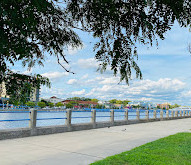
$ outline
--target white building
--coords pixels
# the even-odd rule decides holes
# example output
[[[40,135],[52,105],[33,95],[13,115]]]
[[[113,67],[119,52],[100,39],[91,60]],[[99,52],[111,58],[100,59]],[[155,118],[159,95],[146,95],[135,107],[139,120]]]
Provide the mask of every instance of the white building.
[[[47,101],[55,104],[64,100],[60,98],[55,97],[57,96],[53,96],[48,99],[43,99]]]
[[[153,109],[157,107],[157,104],[151,103],[152,102],[140,101],[133,101],[128,103],[130,104],[128,105],[133,106],[140,106],[141,108],[148,109]]]

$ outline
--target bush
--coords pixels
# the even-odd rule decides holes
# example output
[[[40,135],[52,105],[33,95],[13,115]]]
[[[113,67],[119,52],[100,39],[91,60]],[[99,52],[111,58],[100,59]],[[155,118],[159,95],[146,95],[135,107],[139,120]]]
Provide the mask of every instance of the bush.
[[[34,107],[35,105],[35,103],[30,101],[25,104],[30,107]]]
[[[48,105],[50,108],[54,107],[54,104],[50,102],[49,101]]]
[[[38,102],[37,105],[42,108],[43,108],[47,105],[43,102]]]
[[[60,107],[63,106],[63,103],[59,102],[57,104],[56,102],[56,107]]]
[[[67,105],[66,103],[66,108],[73,108],[73,104],[69,103]]]

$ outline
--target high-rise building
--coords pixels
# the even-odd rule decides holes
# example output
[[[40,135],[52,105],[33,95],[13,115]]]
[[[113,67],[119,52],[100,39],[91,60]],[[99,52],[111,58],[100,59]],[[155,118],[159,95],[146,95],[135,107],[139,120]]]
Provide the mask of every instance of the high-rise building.
[[[40,89],[36,88],[35,88],[31,94],[30,95],[29,97],[28,95],[29,101],[38,102],[39,100],[40,93]],[[0,99],[3,100],[7,100],[9,97],[6,92],[6,87],[4,82],[3,81],[0,85]]]
[[[9,98],[9,97],[6,93],[5,81],[4,83],[3,81],[0,85],[0,96],[1,100],[3,98]]]

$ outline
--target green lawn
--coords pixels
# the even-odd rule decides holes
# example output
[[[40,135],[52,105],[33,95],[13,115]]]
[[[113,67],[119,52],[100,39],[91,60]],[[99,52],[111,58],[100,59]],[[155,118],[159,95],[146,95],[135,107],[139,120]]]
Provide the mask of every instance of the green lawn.
[[[93,165],[191,165],[191,133],[178,133],[178,134],[166,137],[158,140],[141,146],[120,154],[108,157],[106,159],[95,162]]]

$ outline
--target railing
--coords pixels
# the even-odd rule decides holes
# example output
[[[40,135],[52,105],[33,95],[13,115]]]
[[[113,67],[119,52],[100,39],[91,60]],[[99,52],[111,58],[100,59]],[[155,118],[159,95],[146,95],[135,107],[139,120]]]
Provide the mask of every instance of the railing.
[[[0,124],[2,122],[15,122],[19,121],[21,122],[25,121],[29,121],[29,128],[33,129],[37,127],[37,121],[58,120],[65,120],[65,124],[68,128],[72,126],[72,120],[85,119],[90,119],[89,123],[93,124],[93,128],[96,128],[96,124],[100,122],[96,121],[100,118],[108,118],[111,126],[112,126],[116,123],[114,122],[122,121],[122,120],[127,122],[130,121],[134,120],[139,121],[160,120],[167,119],[165,120],[171,119],[175,119],[179,117],[186,117],[191,116],[191,111],[189,110],[172,111],[170,110],[133,110],[120,110],[116,111],[111,109],[108,115],[96,115],[96,111],[97,110],[85,111],[77,111],[67,110],[63,112],[67,113],[63,116],[55,117],[46,117],[48,118],[42,117],[38,117],[37,114],[48,112],[46,113],[50,113],[51,112],[43,111],[32,110],[30,111],[24,111],[20,112],[14,111],[0,111],[0,113],[29,113],[29,118],[9,119],[4,119],[0,120]],[[80,116],[72,115],[76,112],[82,112],[80,113],[87,112],[91,113],[86,116]],[[101,113],[99,112],[101,111],[97,112],[97,113]],[[61,125],[64,125],[64,121],[63,124]]]

